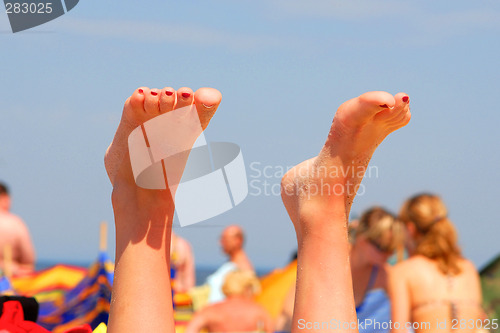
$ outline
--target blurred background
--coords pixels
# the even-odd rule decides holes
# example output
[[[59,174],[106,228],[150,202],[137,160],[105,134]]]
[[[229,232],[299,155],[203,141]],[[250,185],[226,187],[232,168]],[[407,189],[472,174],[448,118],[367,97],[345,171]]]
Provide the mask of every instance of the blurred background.
[[[389,137],[374,155],[370,170],[352,209],[352,218],[376,203],[397,213],[404,200],[417,192],[428,191],[440,194],[448,205],[451,220],[456,223],[465,255],[481,269],[499,253],[498,238],[500,230],[496,201],[500,198],[499,107],[500,2],[494,1],[454,1],[452,5],[433,1],[348,1],[316,0],[304,2],[279,0],[257,1],[209,1],[179,2],[157,0],[145,2],[81,1],[70,13],[32,30],[12,34],[6,14],[0,12],[0,180],[10,185],[14,213],[25,219],[34,240],[39,267],[56,262],[88,265],[98,252],[100,221],[109,221],[109,253],[114,256],[113,216],[110,199],[111,187],[104,170],[103,156],[119,122],[124,100],[138,87],[214,87],[221,91],[224,99],[206,134],[207,140],[235,142],[241,147],[247,169],[249,197],[235,209],[194,226],[174,230],[192,243],[198,267],[212,268],[225,260],[217,242],[224,225],[240,224],[247,233],[246,250],[260,272],[285,265],[296,246],[294,231],[279,197],[279,180],[288,168],[320,152],[336,109],[342,102],[369,90],[384,90],[394,94],[403,90],[410,95],[413,118],[409,126]]]

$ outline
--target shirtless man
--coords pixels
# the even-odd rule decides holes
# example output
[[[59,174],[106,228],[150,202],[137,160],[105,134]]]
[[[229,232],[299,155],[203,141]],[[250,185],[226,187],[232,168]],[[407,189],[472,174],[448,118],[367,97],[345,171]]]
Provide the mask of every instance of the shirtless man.
[[[253,267],[243,248],[245,239],[244,233],[241,227],[235,225],[227,226],[222,233],[220,239],[220,244],[223,251],[228,257],[229,261],[220,266],[214,273],[207,277],[207,283],[210,287],[210,293],[208,303],[214,303],[222,301],[225,297],[224,293],[222,291],[222,287],[225,278],[228,273],[237,269],[253,271]]]
[[[409,99],[406,94],[400,93],[394,96],[385,92],[370,92],[345,102],[337,111],[325,145],[317,157],[300,164],[286,174],[282,181],[282,198],[296,230],[298,245],[298,264],[297,287],[292,332],[305,331],[330,331],[328,327],[317,328],[315,322],[328,322],[334,319],[341,323],[356,323],[356,318],[348,254],[347,219],[357,185],[361,182],[370,159],[377,146],[392,132],[406,125],[410,121]],[[127,139],[133,129],[155,116],[192,103],[196,105],[202,127],[206,129],[221,100],[221,94],[215,89],[203,88],[194,93],[188,88],[182,88],[176,92],[171,88],[151,89],[143,87],[136,90],[125,103],[122,119],[114,139],[106,154],[105,163],[113,188],[112,198],[116,228],[116,257],[115,276],[109,323],[109,332],[175,332],[168,266],[169,266],[171,229],[175,203],[169,190],[147,190],[137,187],[134,181],[128,152]],[[320,168],[347,170],[354,167],[358,173],[318,173]],[[345,191],[318,191],[324,187],[331,188],[339,187]],[[352,326],[342,330],[356,332],[357,328]]]
[[[209,332],[246,332],[265,331],[269,333],[273,331],[272,319],[263,307],[256,302],[253,298],[259,287],[259,283],[254,273],[250,271],[235,270],[227,274],[222,289],[227,298],[223,301],[206,307],[196,313],[186,328],[186,333],[196,333],[205,330]]]
[[[174,291],[180,293],[185,293],[195,286],[195,264],[193,252],[191,246],[188,241],[172,232],[171,248],[170,249],[172,266],[175,270],[175,276],[173,286]]]
[[[246,254],[243,248],[245,240],[245,236],[243,230],[240,226],[234,225],[230,225],[224,229],[220,239],[220,243],[223,251],[228,256],[230,261],[236,265],[238,269],[243,270],[248,270],[253,271],[253,266],[250,260]]]
[[[6,185],[0,183],[0,266],[1,270],[10,269],[12,274],[16,275],[31,272],[34,270],[35,254],[34,247],[27,227],[22,219],[10,212],[11,201],[8,189]],[[6,247],[10,248],[11,256],[11,267],[5,267],[4,259]]]

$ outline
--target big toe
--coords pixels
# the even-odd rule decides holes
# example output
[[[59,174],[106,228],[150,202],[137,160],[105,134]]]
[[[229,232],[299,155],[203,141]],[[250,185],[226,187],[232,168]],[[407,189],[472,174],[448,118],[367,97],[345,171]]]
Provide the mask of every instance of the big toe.
[[[395,99],[391,94],[381,91],[374,91],[365,93],[357,97],[347,101],[340,106],[335,116],[343,123],[350,127],[354,126],[355,127],[360,126],[372,120],[376,114],[385,109],[392,109],[395,104]]]
[[[374,91],[368,92],[363,94],[357,98],[357,102],[365,108],[369,108],[376,112],[380,111],[380,107],[386,107],[390,108],[394,107],[395,103],[395,99],[390,93],[382,91]]]
[[[198,114],[203,130],[207,127],[211,119],[215,113],[217,109],[220,104],[222,97],[221,93],[217,89],[209,88],[200,88],[195,92],[194,97],[194,102],[197,109]]]
[[[405,122],[407,119],[409,122],[409,104],[410,100],[408,94],[400,92],[394,96],[394,107],[386,108],[380,112],[374,118],[379,121],[383,121],[392,123],[396,123]]]

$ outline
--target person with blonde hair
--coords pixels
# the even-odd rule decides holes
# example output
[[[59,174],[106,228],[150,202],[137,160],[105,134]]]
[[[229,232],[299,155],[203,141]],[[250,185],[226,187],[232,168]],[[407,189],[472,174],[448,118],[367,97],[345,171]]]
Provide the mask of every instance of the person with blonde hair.
[[[380,207],[373,207],[364,212],[360,218],[355,233],[350,256],[351,269],[353,281],[353,289],[358,319],[362,322],[366,322],[370,319],[380,322],[389,323],[390,319],[390,303],[387,294],[387,278],[389,269],[388,260],[404,243],[404,227],[402,223],[386,210]],[[361,332],[372,332],[373,326],[360,327]]]
[[[396,265],[390,273],[389,282],[390,297],[392,305],[392,321],[400,325],[393,325],[394,329],[400,328],[408,331],[409,322],[416,332],[442,332],[443,330],[456,332],[475,331],[481,329],[484,312],[481,307],[482,299],[480,282],[478,272],[472,263],[463,257],[457,241],[457,232],[448,216],[448,210],[439,196],[432,194],[418,194],[404,203],[400,213],[400,218],[405,222],[408,232],[412,239],[410,259]]]
[[[272,319],[265,309],[254,300],[254,295],[260,291],[260,285],[258,279],[252,271],[244,270],[236,270],[228,273],[222,286],[222,290],[226,297],[224,301],[207,306],[195,314],[186,328],[185,333],[196,333],[204,330],[210,332],[250,332],[259,331],[272,332],[273,328]]]
[[[387,294],[387,279],[389,267],[387,263],[389,257],[397,250],[404,246],[404,225],[389,212],[381,207],[373,207],[364,212],[360,218],[349,223],[348,230],[348,236],[351,243],[350,263],[353,285],[353,291],[357,316],[360,323],[366,323],[370,320],[389,324],[390,319],[390,303]],[[295,294],[296,284],[294,283],[290,288],[285,298],[281,312],[277,320],[277,329],[281,331],[290,331],[292,327],[293,305]],[[358,328],[360,332],[369,332],[373,331],[372,325],[360,325]],[[388,332],[387,328],[376,332]]]

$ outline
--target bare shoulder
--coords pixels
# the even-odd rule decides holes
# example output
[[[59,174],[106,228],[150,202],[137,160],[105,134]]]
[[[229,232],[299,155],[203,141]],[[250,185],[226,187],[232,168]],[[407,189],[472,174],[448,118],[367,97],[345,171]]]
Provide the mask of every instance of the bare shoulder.
[[[407,271],[407,270],[415,265],[415,260],[412,258],[410,258],[401,262],[400,262],[393,266],[388,269],[388,272],[391,274],[401,274]]]
[[[462,271],[465,275],[472,276],[478,276],[478,271],[476,267],[470,260],[464,258],[462,259],[461,259],[459,264]]]
[[[224,308],[223,303],[216,303],[205,307],[197,312],[196,313],[197,318],[201,318],[208,323],[214,320],[214,318],[217,318],[219,313],[223,312]]]
[[[176,245],[184,245],[188,242],[185,239],[177,234],[175,234],[175,239]],[[172,238],[174,238],[173,236]]]
[[[430,259],[424,256],[420,255],[414,255],[407,260],[402,263],[406,263],[409,267],[417,268],[426,267],[424,266],[434,265],[434,262]]]
[[[415,276],[416,272],[423,270],[430,264],[428,259],[424,257],[416,255],[418,256],[413,256],[391,267],[388,271],[389,275],[409,278]]]
[[[472,271],[476,272],[477,270],[475,266],[470,260],[463,258],[460,261],[460,266],[465,270]]]
[[[222,302],[215,303],[204,308],[200,311],[204,311],[207,314],[212,315],[210,316],[217,315],[231,309],[232,307],[231,303],[224,301],[220,301]]]
[[[191,248],[191,246],[189,242],[185,239],[179,236],[176,236],[176,240],[177,244],[176,245],[183,250],[190,250]]]
[[[8,224],[13,227],[20,228],[26,228],[26,225],[24,221],[18,216],[14,214],[8,213],[1,213],[0,216],[0,223],[4,224],[4,225]]]

